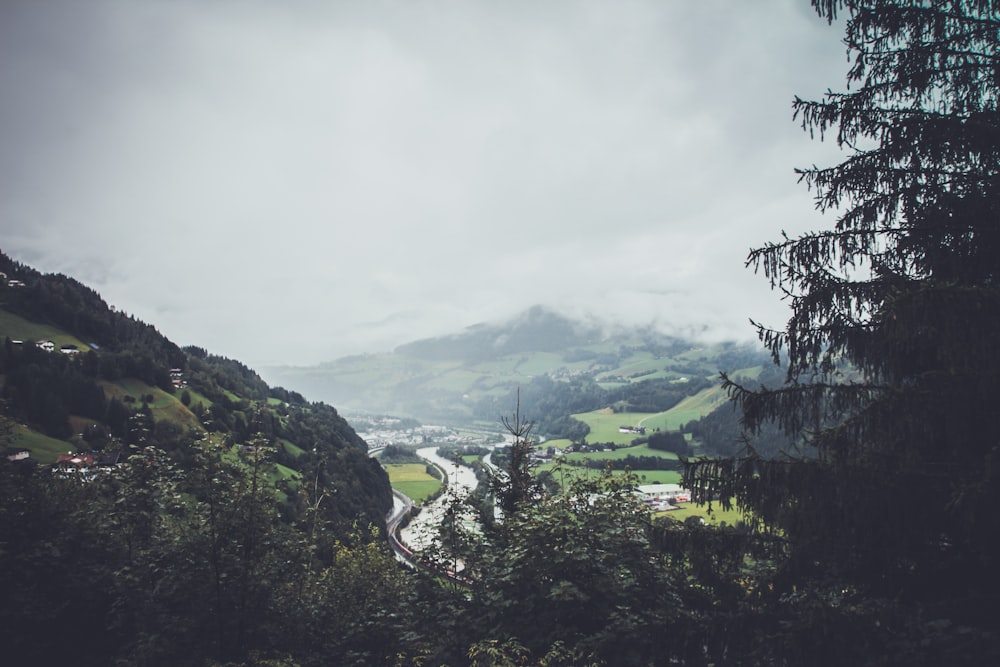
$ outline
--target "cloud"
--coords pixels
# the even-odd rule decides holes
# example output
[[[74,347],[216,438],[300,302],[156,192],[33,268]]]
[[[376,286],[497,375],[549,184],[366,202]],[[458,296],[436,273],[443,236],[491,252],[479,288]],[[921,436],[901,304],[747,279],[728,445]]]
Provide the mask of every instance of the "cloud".
[[[764,3],[564,2],[193,2],[100,0],[90,3],[19,1],[0,6],[0,84],[6,92],[0,112],[0,211],[3,251],[44,270],[68,273],[95,287],[113,304],[152,323],[180,344],[196,344],[254,365],[318,362],[344,354],[385,349],[417,337],[445,333],[538,303],[725,335],[750,335],[747,317],[782,318],[779,300],[741,264],[749,248],[788,231],[819,226],[807,192],[795,184],[792,167],[831,158],[829,147],[809,142],[790,120],[791,95],[815,96],[841,81],[844,66],[838,33],[791,0]]]

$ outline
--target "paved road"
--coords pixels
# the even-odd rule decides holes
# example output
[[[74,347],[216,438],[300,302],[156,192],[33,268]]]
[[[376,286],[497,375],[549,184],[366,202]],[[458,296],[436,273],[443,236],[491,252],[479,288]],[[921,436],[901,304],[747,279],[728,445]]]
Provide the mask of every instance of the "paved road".
[[[395,537],[398,526],[405,516],[411,511],[413,504],[411,499],[393,488],[393,507],[388,514],[386,518],[386,523],[389,540],[397,559],[407,564],[412,565],[409,555],[402,544],[398,543]]]

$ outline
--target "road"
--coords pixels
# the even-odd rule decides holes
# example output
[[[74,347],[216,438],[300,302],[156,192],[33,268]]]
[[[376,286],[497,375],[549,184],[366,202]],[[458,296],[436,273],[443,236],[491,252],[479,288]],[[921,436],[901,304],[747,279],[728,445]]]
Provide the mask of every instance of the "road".
[[[387,515],[386,520],[387,532],[389,536],[389,542],[398,560],[412,566],[413,564],[410,558],[412,554],[407,548],[396,539],[396,532],[400,523],[410,512],[413,506],[412,500],[405,495],[393,489],[393,507]]]

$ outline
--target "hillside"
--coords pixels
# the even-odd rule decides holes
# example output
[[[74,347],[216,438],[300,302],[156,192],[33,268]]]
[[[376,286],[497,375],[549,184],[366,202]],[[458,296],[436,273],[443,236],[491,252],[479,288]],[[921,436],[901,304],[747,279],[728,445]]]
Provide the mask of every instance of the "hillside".
[[[90,454],[110,460],[121,460],[144,447],[157,447],[184,468],[195,466],[194,443],[211,439],[235,450],[252,442],[265,443],[274,450],[268,475],[286,501],[282,511],[289,517],[297,516],[298,479],[306,474],[318,484],[345,489],[322,507],[325,519],[346,526],[358,519],[380,526],[392,501],[387,478],[381,468],[367,457],[367,446],[335,409],[326,404],[307,401],[301,394],[270,386],[254,371],[237,361],[217,356],[197,347],[178,347],[150,325],[112,308],[94,291],[68,276],[42,273],[0,254],[0,388],[5,418],[12,424],[6,447],[29,449],[31,459],[47,466],[68,453]]]
[[[353,356],[310,367],[271,367],[262,370],[271,380],[349,409],[397,414],[429,421],[496,424],[497,418],[513,409],[517,388],[522,390],[522,405],[534,420],[548,421],[554,409],[563,416],[616,404],[627,409],[658,411],[716,381],[720,370],[756,372],[770,361],[754,345],[733,343],[704,343],[680,339],[649,328],[623,328],[575,320],[537,306],[506,322],[475,325],[453,335],[410,342],[386,353]],[[571,403],[550,409],[540,403],[563,403],[562,394]]]

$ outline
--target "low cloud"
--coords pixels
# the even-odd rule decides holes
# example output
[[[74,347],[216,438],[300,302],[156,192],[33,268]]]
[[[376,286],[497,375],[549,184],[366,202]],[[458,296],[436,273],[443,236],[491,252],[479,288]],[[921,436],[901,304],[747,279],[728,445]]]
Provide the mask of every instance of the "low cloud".
[[[507,3],[190,2],[95,0],[83,11],[78,3],[20,0],[0,6],[0,82],[6,97],[0,112],[0,210],[3,251],[44,271],[65,272],[91,285],[116,306],[150,322],[180,344],[196,344],[254,365],[315,363],[352,353],[387,350],[403,342],[505,317],[534,304],[716,336],[752,336],[748,317],[781,323],[784,305],[742,263],[751,245],[821,225],[807,191],[795,183],[793,167],[836,159],[829,146],[810,142],[791,120],[791,95],[816,96],[841,82],[845,66],[838,34],[793,0],[750,3],[579,2]]]

